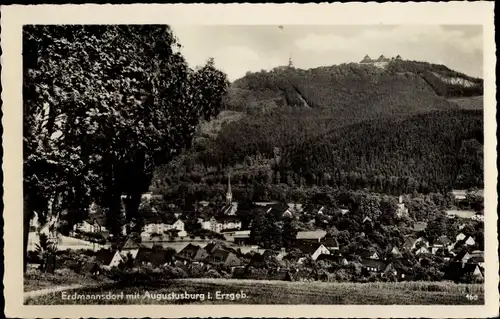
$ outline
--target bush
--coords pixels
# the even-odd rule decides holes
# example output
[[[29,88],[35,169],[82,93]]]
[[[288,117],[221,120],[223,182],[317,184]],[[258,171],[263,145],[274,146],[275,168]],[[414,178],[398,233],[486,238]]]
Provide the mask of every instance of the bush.
[[[27,259],[27,263],[36,264],[40,264],[42,263],[42,259],[41,259],[39,254],[33,251],[29,251],[26,257]]]
[[[211,270],[208,270],[206,274],[207,278],[222,278],[222,275],[214,269],[209,269]]]
[[[156,268],[149,266],[141,266],[140,268],[130,269],[124,268],[126,269],[115,268],[105,271],[106,275],[113,280],[127,285],[131,285],[145,283],[157,282],[163,280],[183,278],[187,278],[187,274],[181,269],[179,267],[165,266],[161,268]]]
[[[333,275],[336,281],[344,282],[349,281],[351,280],[351,276],[349,275],[348,271],[344,269],[342,269],[335,271],[335,273]]]
[[[256,269],[252,267],[253,268],[249,269],[249,278],[253,279],[262,280],[266,280],[268,277],[268,270],[264,268],[262,268]]]
[[[203,266],[195,264],[191,264],[189,268],[189,276],[192,278],[200,278],[204,277],[205,273]]]

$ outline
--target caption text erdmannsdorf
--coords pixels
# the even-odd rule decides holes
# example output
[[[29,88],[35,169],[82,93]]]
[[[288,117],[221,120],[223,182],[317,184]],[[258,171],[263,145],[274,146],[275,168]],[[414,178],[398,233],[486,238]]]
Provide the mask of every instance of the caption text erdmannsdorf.
[[[87,294],[62,292],[62,299],[65,300],[139,300],[143,299],[162,300],[196,300],[200,301],[209,300],[239,300],[248,298],[248,295],[242,291],[235,293],[225,293],[220,291],[201,293],[175,292],[163,293],[151,293],[147,291],[143,293],[125,294],[124,292],[118,293],[105,293]]]

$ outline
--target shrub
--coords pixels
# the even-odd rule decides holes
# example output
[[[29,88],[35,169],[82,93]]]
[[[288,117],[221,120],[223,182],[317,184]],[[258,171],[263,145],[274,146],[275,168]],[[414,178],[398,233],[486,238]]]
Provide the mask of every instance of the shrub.
[[[203,266],[195,264],[191,264],[189,268],[189,276],[193,278],[199,278],[204,277],[205,273]]]
[[[222,275],[214,269],[209,269],[211,270],[208,270],[206,274],[207,278],[222,278]]]

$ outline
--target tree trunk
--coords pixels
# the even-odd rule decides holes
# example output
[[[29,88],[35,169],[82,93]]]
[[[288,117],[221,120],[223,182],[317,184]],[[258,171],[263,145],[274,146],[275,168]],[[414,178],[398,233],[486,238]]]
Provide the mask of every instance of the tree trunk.
[[[24,198],[23,213],[23,273],[25,273],[27,268],[27,264],[28,244],[28,239],[30,227],[30,221],[33,214],[29,206],[29,200],[28,195],[25,194]]]

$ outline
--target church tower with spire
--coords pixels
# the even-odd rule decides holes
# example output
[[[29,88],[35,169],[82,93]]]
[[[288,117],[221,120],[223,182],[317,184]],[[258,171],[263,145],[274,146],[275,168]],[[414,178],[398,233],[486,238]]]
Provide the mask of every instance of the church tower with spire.
[[[227,205],[231,205],[232,203],[232,193],[231,189],[230,174],[228,174],[228,185],[226,195],[226,203]]]

